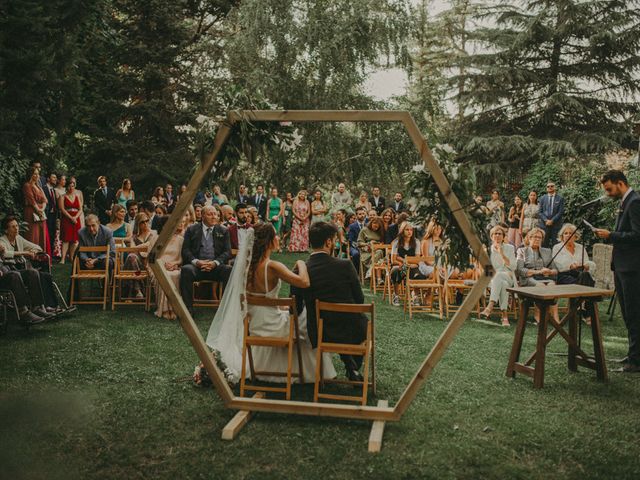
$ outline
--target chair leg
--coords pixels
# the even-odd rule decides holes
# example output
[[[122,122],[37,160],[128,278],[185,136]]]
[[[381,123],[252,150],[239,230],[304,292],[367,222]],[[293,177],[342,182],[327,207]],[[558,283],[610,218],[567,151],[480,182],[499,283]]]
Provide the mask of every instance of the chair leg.
[[[293,331],[294,329],[292,324],[290,324],[289,334],[288,351],[287,371],[286,400],[291,400],[292,375],[293,355]]]
[[[243,338],[242,360],[241,367],[240,393],[240,397],[244,397],[246,380],[245,381],[246,376],[246,372],[247,350],[247,346],[246,342],[247,338],[246,333],[246,329]]]
[[[72,277],[71,279],[70,292],[70,299],[69,303],[71,307],[72,306],[74,305],[75,295],[74,296],[75,290],[75,283],[76,279]]]
[[[111,305],[111,309],[112,311],[115,310],[116,294],[116,287],[119,282],[117,279],[114,279],[113,282],[112,292]],[[120,295],[121,293],[121,288],[120,290]]]
[[[365,406],[367,402],[367,397],[369,382],[369,363],[370,359],[371,337],[371,328],[370,323],[367,329],[367,346],[364,358],[363,378],[362,391],[362,405]]]

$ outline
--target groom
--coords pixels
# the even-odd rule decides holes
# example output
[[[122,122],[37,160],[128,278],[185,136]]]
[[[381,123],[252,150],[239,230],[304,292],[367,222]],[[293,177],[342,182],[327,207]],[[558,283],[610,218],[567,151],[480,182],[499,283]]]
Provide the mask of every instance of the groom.
[[[318,222],[311,225],[309,232],[309,239],[313,251],[306,264],[310,280],[310,287],[301,291],[292,286],[291,293],[304,299],[307,312],[307,331],[313,348],[317,348],[317,322],[315,304],[316,300],[335,303],[364,303],[364,297],[355,268],[349,260],[331,257],[338,231],[332,223]],[[323,317],[324,321],[323,340],[327,342],[358,344],[366,339],[367,319],[363,314],[324,312]],[[345,366],[347,378],[353,381],[364,381],[359,369],[363,360],[362,356],[340,355]]]
[[[229,231],[224,227],[215,223],[216,212],[214,206],[205,206],[202,211],[202,223],[193,224],[186,230],[182,250],[183,265],[181,269],[180,282],[180,289],[183,300],[189,311],[193,313],[193,285],[194,281],[209,280],[227,283],[232,268],[226,264],[231,256],[231,249]]]

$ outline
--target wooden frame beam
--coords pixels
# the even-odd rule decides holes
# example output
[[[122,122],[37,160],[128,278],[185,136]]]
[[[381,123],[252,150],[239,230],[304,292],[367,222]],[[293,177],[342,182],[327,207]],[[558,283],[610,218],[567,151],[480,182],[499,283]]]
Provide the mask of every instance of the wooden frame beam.
[[[149,265],[180,320],[180,324],[210,376],[214,386],[227,408],[251,412],[259,411],[380,421],[399,421],[430,374],[444,354],[489,283],[490,279],[486,274],[490,268],[490,260],[465,211],[435,159],[410,113],[406,111],[318,110],[243,110],[229,112],[226,121],[221,124],[216,134],[212,152],[203,156],[197,169],[149,255]],[[163,252],[176,227],[195,196],[202,182],[211,171],[215,171],[224,148],[236,124],[245,121],[250,123],[261,122],[399,122],[403,124],[414,144],[421,158],[432,175],[437,187],[444,197],[457,223],[468,241],[475,256],[483,268],[483,273],[443,332],[393,408],[380,404],[376,406],[360,406],[337,404],[236,397],[226,381],[224,375],[217,366],[210,351],[163,265],[155,261]]]

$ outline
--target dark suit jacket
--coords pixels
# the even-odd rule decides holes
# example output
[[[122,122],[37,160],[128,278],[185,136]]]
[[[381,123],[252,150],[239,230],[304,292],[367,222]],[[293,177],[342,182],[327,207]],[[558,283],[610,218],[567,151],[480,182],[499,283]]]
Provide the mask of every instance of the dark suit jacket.
[[[254,195],[250,197],[250,204],[256,207],[257,208],[259,217],[264,221],[266,217],[267,197],[263,194],[259,202],[256,202],[256,195]]]
[[[110,245],[110,258],[115,258],[115,243],[112,231],[104,225],[98,225],[98,231],[95,238],[95,242],[87,227],[81,228],[78,233],[79,239],[79,246],[103,246]],[[90,258],[105,258],[105,254],[94,252],[79,252],[78,256],[83,262]]]
[[[199,258],[199,254],[201,246],[204,225],[200,223],[189,226],[185,233],[182,251],[182,259],[184,264],[190,263],[194,260]],[[226,228],[218,224],[213,227],[213,234],[215,261],[224,266],[231,257],[231,248],[229,232]]]
[[[110,210],[112,206],[116,201],[115,196],[115,191],[111,188],[107,186],[107,191],[106,196],[100,188],[96,189],[93,195],[94,197],[94,208],[99,218],[101,224],[105,224],[110,222],[110,216],[106,212],[106,210]]]
[[[48,202],[46,208],[46,214],[48,219],[55,217],[57,210],[57,206],[55,190],[51,193],[50,192],[47,183],[43,187],[43,191],[46,198]]]
[[[245,195],[238,194],[237,201],[237,203],[241,203],[247,205],[251,204],[250,202],[250,198],[249,196],[245,194]]]
[[[617,220],[615,230],[610,234],[609,242],[613,244],[612,263],[612,269],[618,272],[640,271],[640,194],[634,191],[631,191],[621,206]]]
[[[352,263],[348,260],[334,258],[324,253],[312,254],[306,263],[311,283],[311,287],[300,291],[292,287],[291,292],[297,296],[302,295],[307,311],[307,330],[313,348],[317,347],[317,323],[315,307],[316,299],[327,302],[360,304],[364,303],[364,297],[356,271]],[[326,313],[322,315],[324,320],[324,340],[339,343],[361,343],[366,337],[367,318],[361,314],[337,313]]]
[[[547,194],[542,196],[539,201],[539,227],[544,229],[548,227],[544,224],[546,220],[552,220],[554,229],[562,227],[562,218],[564,210],[564,199],[556,193],[552,211],[550,215],[548,211],[551,201],[551,197]]]
[[[347,232],[347,236],[350,246],[354,249],[358,249],[357,241],[361,228],[357,221],[350,225]]]
[[[378,199],[378,205],[376,206],[374,197],[372,195],[369,199],[369,202],[371,205],[376,211],[378,215],[382,215],[381,214],[386,207],[385,198],[381,196]]]
[[[392,200],[389,206],[397,213],[406,210],[406,206],[404,202],[405,201],[400,201],[398,207],[396,207],[396,203],[395,200]]]

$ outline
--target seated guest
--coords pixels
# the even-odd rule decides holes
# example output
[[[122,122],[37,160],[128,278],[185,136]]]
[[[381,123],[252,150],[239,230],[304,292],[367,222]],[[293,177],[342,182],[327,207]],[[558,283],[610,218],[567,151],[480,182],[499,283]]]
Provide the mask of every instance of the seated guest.
[[[19,234],[19,228],[17,219],[11,215],[4,218],[2,222],[2,229],[4,233],[0,238],[0,251],[5,269],[9,269],[18,273],[30,296],[31,300],[32,312],[41,317],[48,318],[58,312],[58,304],[51,274],[47,272],[37,270],[31,265],[30,260],[34,260],[37,254],[43,252],[41,247],[27,240]]]
[[[159,205],[163,204],[166,205],[166,200],[164,190],[165,189],[161,186],[157,186],[154,191],[154,195],[150,198],[152,203],[153,201],[154,205]]]
[[[168,214],[168,210],[165,204],[159,204],[155,206],[155,212],[157,216],[162,217],[167,215]]]
[[[497,303],[501,311],[502,321],[502,326],[510,327],[508,316],[508,308],[509,292],[506,290],[515,286],[515,278],[514,273],[517,267],[517,263],[513,246],[505,242],[505,234],[506,230],[502,227],[497,225],[490,229],[490,235],[492,242],[490,249],[490,255],[491,263],[494,269],[494,275],[490,284],[490,301],[486,308],[481,312],[480,316],[484,318],[489,318],[496,303]]]
[[[139,208],[140,211],[146,213],[149,218],[150,225],[151,229],[155,230],[158,234],[161,232],[160,228],[160,216],[156,215],[156,211],[155,206],[152,202],[147,200],[140,203]]]
[[[343,209],[335,211],[332,215],[332,219],[331,223],[337,228],[337,232],[334,256],[339,257],[347,257],[348,244],[346,240],[346,232],[345,223],[347,212]]]
[[[580,234],[575,225],[566,222],[561,228],[558,237],[559,242],[552,248],[552,257],[555,257],[554,262],[558,271],[557,284],[576,284],[582,271],[588,272],[592,280],[595,271],[596,265],[593,261],[590,261],[586,249],[583,245],[576,243],[580,238]]]
[[[427,225],[421,244],[421,248],[420,255],[424,257],[435,257],[437,247],[442,246],[442,228],[436,220],[435,218],[432,218]],[[428,261],[420,262],[419,267],[419,271],[427,278],[433,274],[435,267],[435,259],[432,261]]]
[[[418,268],[410,268],[413,266],[406,264],[405,257],[410,256],[419,256],[421,251],[421,243],[416,237],[413,225],[405,221],[400,225],[398,237],[392,242],[391,261],[392,268],[390,274],[394,292],[392,300],[393,305],[400,306],[399,290],[399,286],[406,278],[407,270],[412,279],[426,278],[420,272]]]
[[[194,214],[195,222],[193,223],[200,223],[202,220],[202,208],[203,208],[202,204],[196,203],[193,206],[194,210]]]
[[[260,223],[261,223],[261,221],[259,217],[258,210],[255,206],[249,206],[248,209],[248,223],[252,225],[256,225]]]
[[[165,269],[170,279],[179,291],[180,285],[180,277],[182,262],[182,250],[184,238],[184,221],[178,224],[174,233],[168,242],[163,254],[157,258],[158,262],[164,264]],[[154,287],[157,307],[155,313],[155,317],[171,320],[175,320],[177,317],[171,306],[164,291],[157,282],[155,277],[151,276]]]
[[[350,253],[351,259],[357,272],[359,271],[360,261],[360,252],[358,248],[358,237],[365,224],[366,210],[363,206],[356,208],[356,221],[349,225],[347,232],[347,237],[349,244]]]
[[[232,224],[236,222],[234,209],[230,204],[225,204],[220,207],[222,214],[222,222],[223,226],[228,227]]]
[[[132,237],[132,231],[129,225],[125,220],[126,214],[126,210],[121,204],[114,204],[111,211],[111,221],[105,226],[110,229],[114,238],[119,238],[124,239],[124,243],[129,243]]]
[[[180,276],[180,289],[183,300],[188,309],[192,312],[193,306],[193,285],[194,281],[209,280],[226,283],[229,277],[231,269],[226,263],[231,257],[231,246],[229,233],[226,228],[216,222],[216,210],[211,206],[205,206],[202,212],[202,224],[194,224],[186,230],[182,250],[182,257],[183,263]]]
[[[409,215],[405,212],[403,212],[395,215],[395,222],[390,225],[388,229],[387,237],[389,240],[390,244],[394,239],[398,237],[398,233],[399,227],[404,222],[408,221]]]
[[[383,250],[378,250],[376,253],[376,258],[372,258],[372,248],[373,244],[380,244],[382,241],[382,236],[381,219],[375,216],[370,219],[368,224],[360,231],[357,240],[358,249],[360,253],[360,261],[361,265],[365,270],[365,278],[369,278],[371,274],[371,268],[372,264],[381,259],[384,254]]]
[[[156,231],[151,229],[149,225],[149,216],[145,213],[139,213],[136,218],[132,237],[130,241],[130,247],[138,247],[138,252],[128,254],[125,261],[124,269],[131,271],[143,271],[146,267],[146,262],[149,251],[153,246],[158,236]],[[124,282],[123,289],[126,291],[122,293],[125,298],[129,297],[132,291],[137,299],[145,296],[142,291],[143,287],[142,282],[133,280]],[[164,216],[163,220],[169,218]]]
[[[542,247],[545,234],[543,230],[537,227],[533,227],[527,234],[526,238],[525,245],[519,252],[519,257],[517,261],[517,268],[518,282],[520,286],[554,285],[558,271],[554,261],[552,262],[551,249]],[[551,309],[554,319],[558,320],[558,307],[556,303]],[[539,312],[535,311],[535,316],[537,322],[539,319]]]
[[[372,217],[377,217],[377,212],[376,210],[372,208],[367,212],[366,223],[368,223]]]
[[[130,200],[126,202],[127,216],[126,214],[125,220],[130,226],[132,231],[133,231],[135,220],[135,218],[138,213],[138,202],[135,200]]]
[[[2,258],[4,251],[2,244],[0,244],[0,289],[8,290],[12,292],[16,301],[19,315],[22,322],[28,325],[33,325],[44,322],[46,318],[38,315],[30,309],[42,310],[36,301],[31,301],[30,293],[27,289],[19,272],[15,271],[4,265]]]
[[[249,221],[247,205],[240,203],[238,203],[235,208],[236,222],[229,225],[228,228],[230,239],[232,249],[237,250],[244,241],[246,237],[247,231],[251,227],[251,223]]]
[[[112,269],[114,265],[115,251],[115,244],[111,230],[105,226],[100,224],[97,215],[91,214],[86,217],[85,222],[86,226],[79,231],[79,247],[110,246],[109,257],[109,268]],[[100,252],[79,252],[80,266],[83,269],[104,269],[107,259],[105,254]]]
[[[383,242],[390,245],[397,235],[397,229],[395,232],[395,236],[393,236],[393,232],[391,228],[394,219],[395,213],[391,208],[388,208],[383,211],[381,215],[383,235]]]

